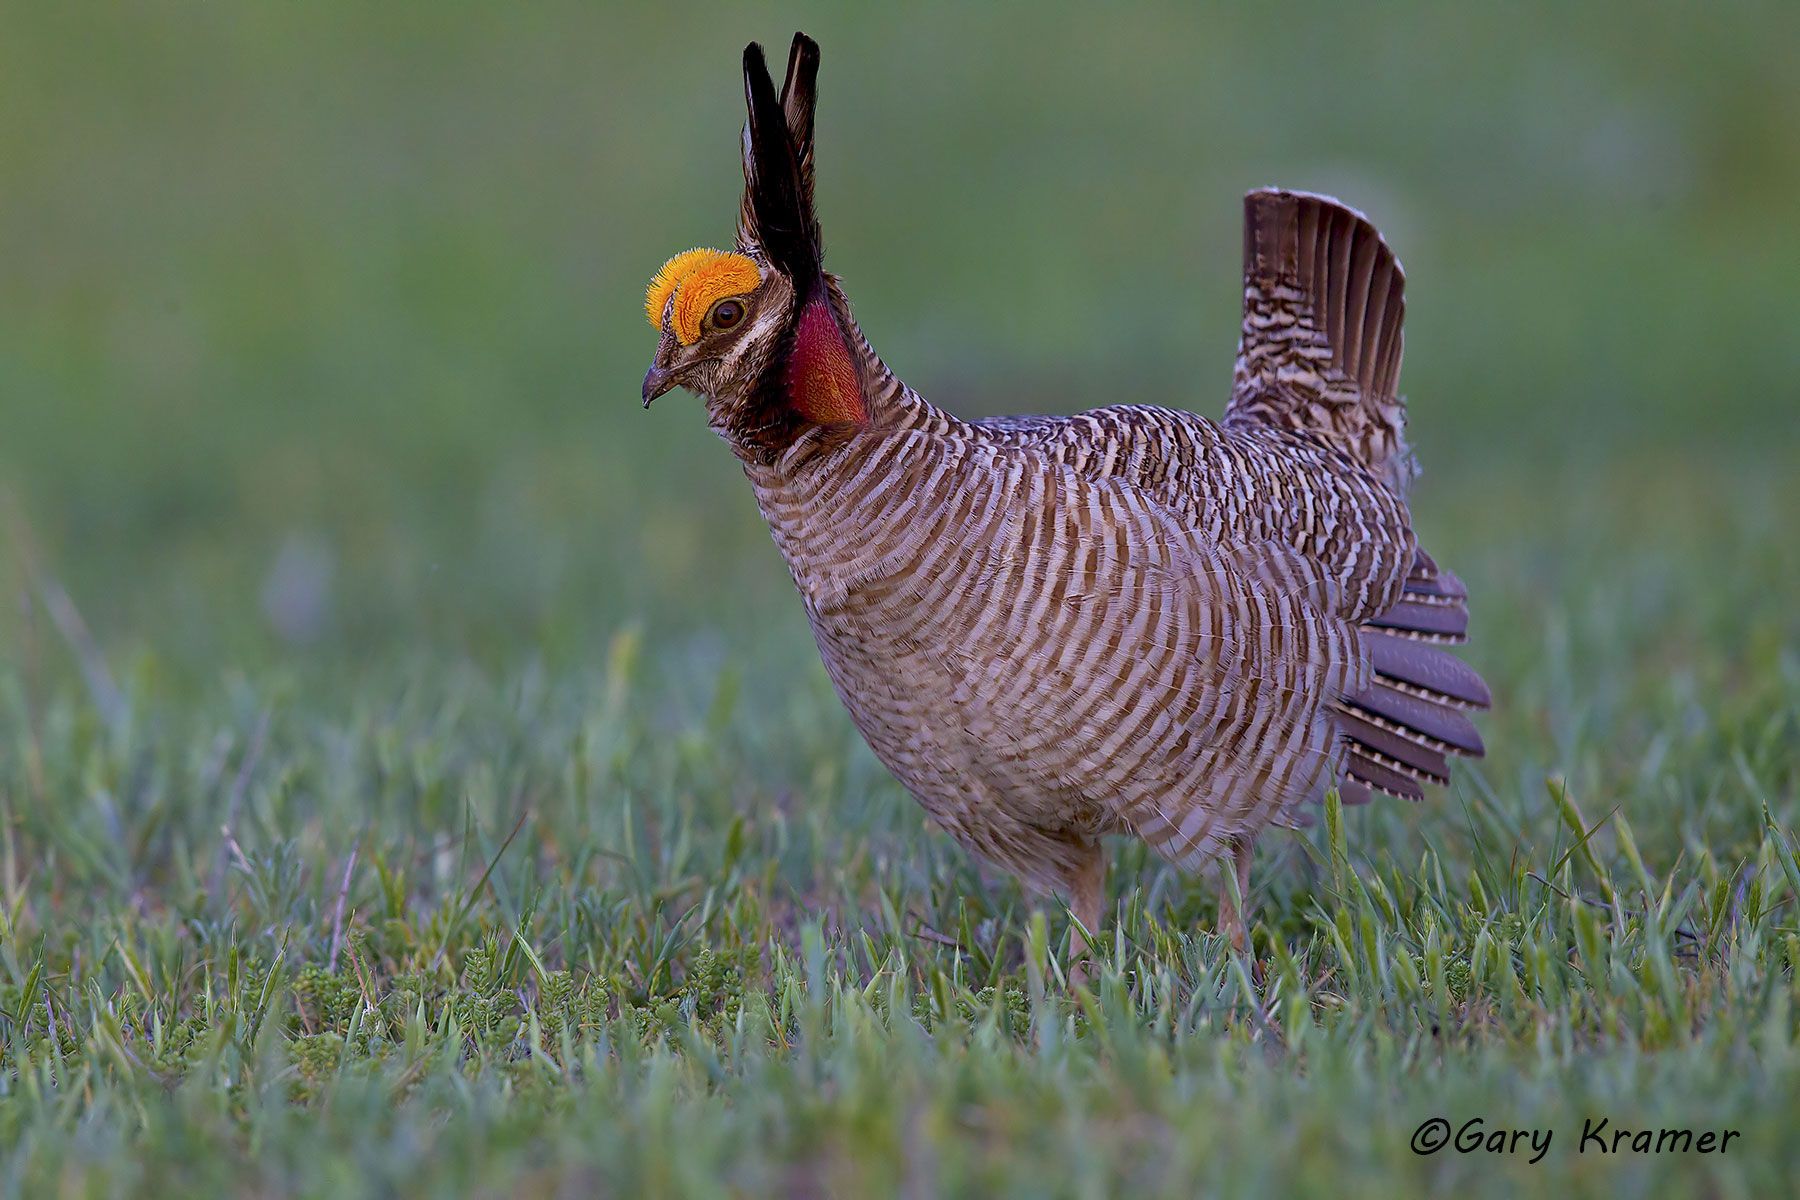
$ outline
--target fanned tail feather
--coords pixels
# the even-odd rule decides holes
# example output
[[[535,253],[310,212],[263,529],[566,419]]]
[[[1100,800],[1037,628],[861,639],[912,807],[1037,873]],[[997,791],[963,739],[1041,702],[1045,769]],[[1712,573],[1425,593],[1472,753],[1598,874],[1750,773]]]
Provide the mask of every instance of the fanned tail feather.
[[[1341,798],[1347,804],[1367,803],[1375,792],[1421,801],[1425,784],[1447,784],[1449,756],[1479,757],[1485,752],[1482,739],[1466,712],[1489,708],[1492,697],[1486,684],[1473,669],[1442,647],[1465,642],[1468,628],[1467,592],[1459,580],[1419,550],[1400,602],[1362,627],[1361,636],[1374,668],[1374,683],[1366,690],[1339,703],[1336,724],[1346,747],[1338,785]]]
[[[1402,495],[1415,469],[1404,438],[1405,407],[1397,392],[1403,342],[1404,276],[1399,263],[1368,218],[1328,196],[1265,188],[1245,196],[1243,325],[1227,424],[1265,424],[1308,431],[1339,447]]]
[[[1245,197],[1243,322],[1227,427],[1284,427],[1305,432],[1338,448],[1401,498],[1416,469],[1404,436],[1406,409],[1397,389],[1403,341],[1404,275],[1396,258],[1367,217],[1328,197],[1266,188]],[[1357,630],[1371,683],[1338,701],[1334,721],[1341,745],[1336,780],[1346,803],[1366,803],[1377,791],[1418,801],[1427,785],[1449,782],[1448,757],[1482,755],[1482,741],[1465,712],[1490,706],[1490,692],[1478,674],[1445,648],[1465,642],[1469,624],[1466,587],[1419,550],[1397,601]]]

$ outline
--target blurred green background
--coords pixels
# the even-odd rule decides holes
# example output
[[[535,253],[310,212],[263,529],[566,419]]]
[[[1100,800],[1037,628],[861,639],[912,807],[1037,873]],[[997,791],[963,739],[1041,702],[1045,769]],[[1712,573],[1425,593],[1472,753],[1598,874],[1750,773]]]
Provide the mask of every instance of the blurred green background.
[[[730,241],[739,183],[740,49],[752,37],[780,50],[798,26],[823,43],[819,197],[830,255],[878,349],[922,393],[964,413],[1070,410],[1124,400],[1220,409],[1235,343],[1240,193],[1266,182],[1333,192],[1374,216],[1410,272],[1406,385],[1425,473],[1415,501],[1435,546],[1509,537],[1517,571],[1554,573],[1569,563],[1532,559],[1542,533],[1590,505],[1767,510],[1771,538],[1799,443],[1800,92],[1793,73],[1800,22],[1793,4],[1562,6],[1043,6],[191,5],[11,5],[0,42],[0,471],[14,502],[11,583],[21,523],[106,648],[205,688],[226,668],[274,660],[296,668],[447,651],[501,667],[531,656],[591,655],[622,621],[648,620],[651,633],[799,631],[802,618],[733,463],[684,393],[642,413],[635,392],[653,342],[639,307],[646,277],[674,250]],[[0,636],[16,639],[20,610],[9,603]]]
[[[1800,4],[765,6],[321,3],[0,6],[0,1034],[0,1194],[147,1194],[519,1190],[522,1171],[635,1163],[642,1181],[721,1173],[744,1192],[803,1192],[789,1162],[843,1169],[844,1195],[892,1187],[920,1129],[951,1144],[940,1190],[1153,1194],[1141,1150],[1165,1127],[1169,1189],[1511,1194],[1551,1166],[1412,1156],[1405,1137],[1429,1110],[1577,1131],[1580,1116],[1741,1125],[1749,1150],[1683,1194],[1766,1195],[1793,1177],[1795,931],[1775,865],[1800,817],[1800,116]],[[1263,838],[1253,887],[1262,947],[1301,957],[1266,977],[1299,1041],[1265,1044],[1213,941],[1212,891],[1119,842],[1112,879],[1130,953],[1101,1019],[1055,1054],[993,1022],[1028,991],[1025,900],[936,833],[861,745],[829,690],[798,603],[734,462],[685,393],[641,411],[644,283],[672,252],[731,240],[739,194],[740,50],[753,37],[781,56],[795,27],[823,44],[817,167],[828,256],[885,359],[925,395],[966,415],[1146,401],[1220,411],[1237,336],[1241,193],[1265,183],[1332,192],[1372,215],[1407,267],[1415,513],[1426,547],[1470,582],[1490,753],[1427,805],[1375,804],[1347,821],[1354,895],[1319,836]],[[570,1074],[471,1017],[471,999],[552,1014],[547,969],[607,999]],[[1603,1166],[1565,1155],[1571,1186],[1646,1194],[1716,1160]],[[1395,983],[1406,946],[1465,970],[1466,992]],[[871,1016],[872,993],[902,984],[934,997],[929,1025]],[[1566,776],[1597,858],[1576,860],[1546,776]],[[1635,907],[1604,926],[1580,900],[1611,872]],[[845,1023],[790,1039],[792,1007],[821,1018],[827,996]],[[367,987],[399,1016],[371,1042]],[[1331,941],[1354,918],[1377,954]]]

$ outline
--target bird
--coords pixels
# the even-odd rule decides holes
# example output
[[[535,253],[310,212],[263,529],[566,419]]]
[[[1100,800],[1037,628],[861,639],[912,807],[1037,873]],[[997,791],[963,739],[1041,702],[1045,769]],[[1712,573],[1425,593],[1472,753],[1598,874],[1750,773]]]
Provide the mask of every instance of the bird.
[[[1448,785],[1451,758],[1485,753],[1471,713],[1491,706],[1488,685],[1450,649],[1468,637],[1468,589],[1418,544],[1407,499],[1416,468],[1399,391],[1405,277],[1370,219],[1328,196],[1269,187],[1244,197],[1243,314],[1231,391],[1220,420],[1158,404],[1121,403],[1067,416],[955,417],[902,382],[868,344],[837,276],[825,270],[814,193],[818,44],[796,33],[779,92],[758,43],[744,49],[743,180],[734,249],[691,249],[668,260],[648,285],[645,313],[659,340],[641,389],[644,407],[677,386],[703,398],[708,423],[736,455],[801,599],[828,676],[860,735],[942,831],[1042,899],[1067,906],[1078,980],[1105,915],[1107,836],[1135,836],[1184,873],[1220,864],[1219,932],[1246,946],[1250,864],[1257,838],[1270,827],[1305,825],[1330,791],[1352,806],[1380,794],[1420,801],[1429,785]]]

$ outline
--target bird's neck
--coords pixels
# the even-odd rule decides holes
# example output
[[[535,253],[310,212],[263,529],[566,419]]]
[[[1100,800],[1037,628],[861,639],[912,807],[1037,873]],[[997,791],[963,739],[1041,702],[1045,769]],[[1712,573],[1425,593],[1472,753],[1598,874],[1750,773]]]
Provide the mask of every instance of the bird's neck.
[[[903,383],[872,348],[857,323],[835,277],[827,276],[817,294],[803,304],[792,337],[779,361],[764,364],[744,392],[712,412],[714,426],[748,468],[791,470],[817,453],[870,434],[929,425],[946,418]]]

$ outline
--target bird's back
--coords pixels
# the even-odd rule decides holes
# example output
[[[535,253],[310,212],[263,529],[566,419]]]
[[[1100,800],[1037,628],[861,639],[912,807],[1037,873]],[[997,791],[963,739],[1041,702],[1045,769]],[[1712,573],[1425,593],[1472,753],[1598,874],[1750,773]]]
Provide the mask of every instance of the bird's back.
[[[1003,445],[1036,449],[1088,477],[1118,480],[1138,490],[1219,544],[1281,544],[1316,562],[1337,585],[1341,616],[1362,621],[1394,604],[1413,557],[1414,541],[1405,500],[1343,452],[1309,432],[1259,424],[1225,425],[1188,411],[1136,405],[1103,408],[1068,417],[999,417],[976,423],[976,428]]]

